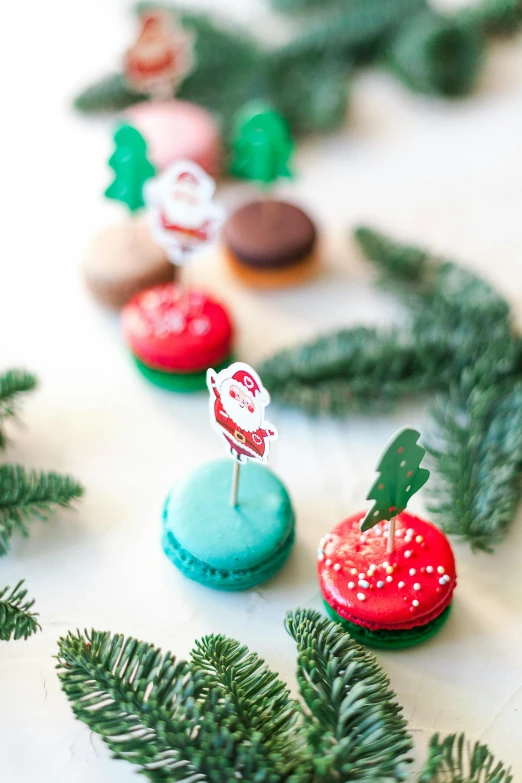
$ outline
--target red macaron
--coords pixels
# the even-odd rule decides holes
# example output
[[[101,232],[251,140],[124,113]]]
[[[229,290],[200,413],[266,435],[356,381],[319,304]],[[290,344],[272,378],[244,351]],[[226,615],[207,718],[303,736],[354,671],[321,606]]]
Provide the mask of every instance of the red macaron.
[[[321,540],[318,552],[318,573],[320,586],[329,614],[344,625],[354,637],[371,646],[392,648],[408,646],[425,640],[438,631],[448,615],[456,582],[456,573],[454,556],[446,536],[435,526],[404,511],[396,517],[395,548],[391,554],[387,553],[387,523],[380,523],[362,533],[359,526],[366,512],[360,512],[343,521]]]

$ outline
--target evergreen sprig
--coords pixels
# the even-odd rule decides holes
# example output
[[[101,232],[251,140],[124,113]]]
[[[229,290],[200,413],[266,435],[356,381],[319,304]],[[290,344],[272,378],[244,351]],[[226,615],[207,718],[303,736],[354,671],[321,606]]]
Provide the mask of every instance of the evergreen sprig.
[[[197,643],[187,663],[144,642],[105,632],[70,633],[59,640],[58,675],[75,716],[103,738],[115,758],[135,764],[144,776],[158,783],[188,782],[231,783],[241,779],[260,783],[397,783],[405,779],[412,744],[401,709],[387,677],[374,655],[365,650],[337,625],[313,610],[299,610],[286,616],[286,628],[298,646],[297,675],[300,700],[291,699],[287,688],[259,657],[237,642],[222,636],[208,636]],[[470,750],[468,767],[463,760],[464,739],[446,738],[433,737],[429,757],[419,783],[512,783],[483,745]]]
[[[37,380],[34,375],[23,370],[12,369],[0,375],[0,423],[6,418],[14,416],[17,412],[19,405],[19,395],[26,393],[35,389],[37,385]],[[0,448],[5,447],[5,435],[0,427]]]
[[[477,742],[472,745],[462,734],[448,736],[442,740],[438,735],[434,735],[431,739],[428,752],[429,756],[425,766],[419,777],[419,783],[511,783],[513,778],[510,772],[500,761],[496,762],[494,757],[485,744]]]
[[[23,586],[25,581],[21,580],[13,589],[7,587],[0,591],[0,641],[26,639],[37,631],[40,627],[37,620],[38,614],[31,611],[35,601],[26,599],[27,591]]]
[[[209,15],[167,5],[194,35],[197,65],[179,88],[178,97],[203,105],[217,116],[227,137],[235,114],[247,100],[258,98],[273,104],[275,109],[284,115],[295,134],[328,130],[342,123],[346,113],[350,79],[354,67],[371,62],[387,65],[407,85],[416,91],[453,97],[466,94],[474,88],[484,57],[485,38],[491,34],[512,34],[522,22],[522,0],[488,0],[450,15],[437,12],[426,0],[301,0],[271,0],[280,12],[298,12],[295,34],[290,41],[276,47],[264,47],[249,31],[217,22]],[[148,97],[130,90],[122,74],[111,74],[82,92],[75,100],[75,107],[84,112],[118,111]],[[144,2],[137,5],[138,12],[158,3]]]
[[[83,486],[71,476],[48,472],[26,471],[21,465],[5,464],[0,466],[0,556],[7,553],[11,536],[15,530],[27,537],[30,532],[26,523],[33,519],[46,520],[51,510],[58,506],[67,507],[76,499],[83,495]]]
[[[506,533],[515,513],[522,489],[522,339],[515,329],[509,304],[489,283],[462,266],[421,249],[395,241],[367,227],[359,227],[354,234],[366,257],[378,268],[380,282],[400,294],[411,316],[408,324],[380,330],[363,327],[347,328],[309,343],[285,350],[266,360],[258,370],[275,399],[317,413],[344,415],[353,411],[385,410],[404,399],[432,392],[441,393],[432,410],[433,425],[428,446],[433,461],[432,508],[438,523],[446,532],[464,537],[473,549],[491,551]]]
[[[432,458],[437,480],[430,492],[432,500],[429,509],[446,533],[456,535],[467,541],[473,549],[491,552],[502,539],[515,515],[521,492],[522,466],[522,381],[513,382],[483,387],[476,384],[473,372],[465,372],[459,384],[451,387],[448,394],[440,398],[432,408],[434,428],[426,449]]]

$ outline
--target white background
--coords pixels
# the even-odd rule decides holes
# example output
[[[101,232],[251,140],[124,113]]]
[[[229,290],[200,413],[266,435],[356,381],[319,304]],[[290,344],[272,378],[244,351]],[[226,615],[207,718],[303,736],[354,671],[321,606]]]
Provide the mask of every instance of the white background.
[[[13,539],[12,553],[0,562],[0,585],[12,584],[24,576],[37,603],[43,630],[29,641],[0,644],[0,778],[3,783],[126,783],[136,779],[130,765],[110,760],[102,742],[73,717],[53,670],[57,638],[71,629],[93,627],[131,634],[186,656],[196,637],[215,631],[241,638],[293,684],[295,648],[281,626],[285,609],[321,606],[315,575],[315,551],[319,537],[343,517],[360,508],[382,446],[400,424],[423,425],[423,406],[389,416],[315,421],[300,413],[271,406],[271,417],[282,433],[270,464],[290,488],[298,514],[298,541],[287,567],[267,585],[240,595],[216,593],[184,579],[163,555],[160,545],[160,509],[171,484],[192,468],[222,455],[222,446],[208,425],[206,396],[177,397],[149,386],[134,372],[119,333],[117,318],[100,311],[85,293],[78,270],[90,238],[105,225],[124,218],[123,209],[100,196],[109,179],[110,122],[76,117],[68,106],[76,90],[117,65],[118,54],[130,38],[131,22],[125,3],[105,0],[5,3],[2,28],[2,227],[0,233],[1,367],[25,366],[39,373],[42,387],[26,403],[21,424],[8,427],[12,442],[4,458],[31,466],[70,472],[83,480],[88,492],[76,512],[63,513],[46,525],[34,523],[30,540]],[[466,262],[495,282],[522,315],[522,44],[520,40],[493,47],[477,93],[465,101],[449,103],[414,96],[381,71],[365,71],[353,85],[349,124],[331,137],[313,139],[299,149],[295,164],[299,177],[279,190],[304,204],[315,215],[323,234],[325,274],[308,287],[261,295],[242,289],[226,277],[215,252],[199,263],[195,278],[228,301],[239,325],[239,355],[252,364],[275,348],[342,324],[384,322],[398,311],[396,304],[371,290],[371,275],[349,239],[349,229],[362,220]],[[465,546],[456,546],[459,580],[454,613],[446,629],[429,644],[410,651],[379,654],[406,713],[420,758],[430,733],[466,730],[471,738],[485,740],[521,779],[522,681],[522,527],[520,518],[494,556],[472,555]],[[231,0],[218,5],[268,35],[279,34],[258,0]],[[225,203],[239,203],[246,195],[237,185],[222,195]]]

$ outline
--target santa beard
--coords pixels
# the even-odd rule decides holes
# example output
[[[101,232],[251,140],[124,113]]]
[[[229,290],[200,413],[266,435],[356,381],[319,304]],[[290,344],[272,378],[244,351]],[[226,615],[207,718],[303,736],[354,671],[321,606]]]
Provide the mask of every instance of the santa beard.
[[[200,194],[192,188],[188,188],[178,185],[175,189],[171,189],[165,194],[164,203],[164,215],[169,223],[189,229],[196,229],[202,226],[205,221],[205,209],[200,199]]]
[[[219,392],[222,405],[225,412],[237,427],[247,432],[255,432],[261,427],[263,414],[262,407],[260,403],[254,400],[255,411],[251,413],[246,406],[242,407],[236,400],[230,396],[230,387],[233,385],[238,386],[237,382],[230,378],[223,381],[219,387]]]

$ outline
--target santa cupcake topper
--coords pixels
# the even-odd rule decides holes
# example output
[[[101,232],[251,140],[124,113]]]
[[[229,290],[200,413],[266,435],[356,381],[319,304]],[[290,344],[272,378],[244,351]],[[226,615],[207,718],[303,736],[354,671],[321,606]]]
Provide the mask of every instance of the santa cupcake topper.
[[[180,82],[190,73],[194,66],[193,39],[179,24],[172,13],[161,9],[144,11],[140,16],[140,30],[136,41],[127,51],[124,57],[124,72],[126,80],[131,89],[141,93],[148,93],[151,97],[160,99],[172,96]]]
[[[207,371],[207,383],[210,394],[210,416],[212,425],[223,439],[235,463],[232,486],[231,505],[237,505],[237,496],[240,464],[250,459],[263,463],[267,461],[271,441],[275,440],[278,436],[277,430],[269,421],[265,420],[265,408],[270,402],[270,396],[256,371],[245,363],[236,362],[217,373],[212,368]]]
[[[171,165],[159,176],[146,182],[144,190],[145,203],[148,209],[151,230],[154,238],[165,250],[171,262],[177,265],[186,264],[192,257],[194,253],[215,239],[218,230],[224,218],[224,210],[213,201],[215,182],[200,166],[190,160],[180,160]]]

